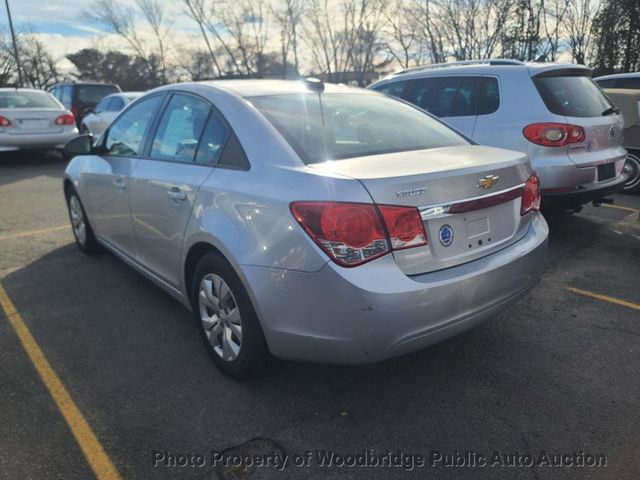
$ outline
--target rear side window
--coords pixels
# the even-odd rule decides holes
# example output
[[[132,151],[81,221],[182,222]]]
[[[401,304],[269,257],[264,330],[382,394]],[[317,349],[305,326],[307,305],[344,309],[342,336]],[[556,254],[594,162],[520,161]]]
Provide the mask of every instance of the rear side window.
[[[602,88],[615,88],[616,84],[616,80],[614,79],[611,79],[607,80],[596,80],[596,83]]]
[[[210,116],[201,138],[195,159],[196,164],[215,165],[218,161],[220,154],[228,136],[228,129],[225,125],[214,112]]]
[[[209,104],[192,96],[177,94],[171,98],[164,112],[153,141],[150,156],[155,159],[187,163],[193,162],[199,139],[202,133],[210,111]]]
[[[499,105],[499,93],[497,79],[490,77],[460,76],[458,77],[435,77],[410,80],[404,92],[404,99],[438,117],[454,117],[473,116],[479,114],[483,115],[495,112]]]
[[[498,81],[495,77],[482,77],[478,79],[477,115],[483,115],[492,114],[498,110],[500,103],[500,99]]]
[[[61,109],[50,94],[37,92],[2,92],[0,95],[0,109],[19,109],[23,108],[30,109],[36,109],[40,108],[45,109]]]
[[[616,88],[625,89],[640,89],[640,78],[619,78],[616,82],[615,86]]]
[[[549,111],[557,115],[572,117],[599,117],[606,110],[613,106],[604,95],[600,89],[591,78],[583,75],[563,75],[559,76],[537,76],[532,79],[545,104]]]
[[[118,92],[118,89],[113,85],[77,85],[77,99],[78,103],[91,105],[95,105],[103,98],[107,95]]]

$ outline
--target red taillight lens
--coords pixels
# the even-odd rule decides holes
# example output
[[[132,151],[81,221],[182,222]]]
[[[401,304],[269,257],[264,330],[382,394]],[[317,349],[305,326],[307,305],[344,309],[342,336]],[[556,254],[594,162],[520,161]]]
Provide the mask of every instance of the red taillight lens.
[[[393,250],[399,250],[428,244],[427,243],[427,236],[418,209],[414,207],[384,206],[378,206],[381,213],[388,233],[391,244]]]
[[[12,125],[11,121],[7,118],[2,116],[0,116],[0,127],[8,127]]]
[[[331,202],[293,202],[290,207],[294,217],[315,242],[338,264],[347,267],[357,266],[386,254],[393,250],[408,248],[427,244],[427,239],[418,210],[414,207],[376,206],[372,204]]]
[[[523,130],[523,134],[527,140],[539,145],[553,147],[558,147],[565,146],[569,144],[580,143],[584,141],[586,137],[584,129],[579,126],[569,124],[553,123],[537,123],[526,126]]]
[[[540,207],[541,196],[540,183],[539,179],[535,171],[526,181],[522,196],[521,209],[521,216],[531,211],[538,211]]]
[[[65,126],[74,125],[75,123],[75,118],[73,114],[63,114],[55,119],[55,124],[58,125]]]

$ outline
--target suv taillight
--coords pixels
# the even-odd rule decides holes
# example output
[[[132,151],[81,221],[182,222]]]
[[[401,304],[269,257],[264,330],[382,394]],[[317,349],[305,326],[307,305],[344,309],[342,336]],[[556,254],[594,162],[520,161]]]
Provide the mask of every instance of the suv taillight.
[[[55,119],[55,124],[58,125],[67,125],[65,126],[75,125],[75,118],[73,114],[63,114]]]
[[[539,179],[535,171],[526,181],[522,195],[521,208],[521,216],[531,211],[538,211],[540,207],[541,196],[540,183]]]
[[[333,261],[342,266],[349,267],[357,266],[396,250],[426,245],[427,237],[417,208],[342,202],[292,202],[290,208],[294,217],[312,239]]]
[[[523,134],[527,140],[539,145],[551,147],[561,147],[569,144],[580,143],[584,141],[586,137],[584,129],[580,126],[570,124],[552,123],[536,123],[526,126],[523,130]]]
[[[11,121],[7,118],[2,116],[0,116],[0,127],[9,127],[12,125]]]

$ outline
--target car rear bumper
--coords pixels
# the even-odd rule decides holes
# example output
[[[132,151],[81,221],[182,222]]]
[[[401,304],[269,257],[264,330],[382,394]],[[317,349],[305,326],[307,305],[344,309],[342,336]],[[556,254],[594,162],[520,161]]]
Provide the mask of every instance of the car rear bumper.
[[[0,152],[5,151],[28,150],[62,149],[67,142],[78,136],[77,128],[73,130],[50,134],[40,134],[0,135]]]
[[[604,182],[595,182],[591,184],[579,186],[569,191],[562,192],[546,191],[543,188],[542,195],[542,208],[545,209],[571,208],[585,204],[605,197],[621,191],[624,187],[626,176],[621,174],[611,180]]]
[[[409,277],[399,269],[391,254],[356,268],[342,268],[329,261],[319,272],[309,273],[264,267],[242,266],[242,272],[247,283],[255,304],[271,352],[278,357],[327,363],[367,363],[413,352],[457,334],[492,316],[521,297],[537,283],[544,267],[548,232],[548,227],[542,215],[535,213],[529,229],[523,238],[502,250],[477,260],[443,270]]]

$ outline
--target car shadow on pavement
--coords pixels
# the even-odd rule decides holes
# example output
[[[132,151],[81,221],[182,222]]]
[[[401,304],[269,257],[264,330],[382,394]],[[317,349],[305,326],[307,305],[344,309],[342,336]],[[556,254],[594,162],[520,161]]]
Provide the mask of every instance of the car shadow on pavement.
[[[50,152],[0,152],[0,186],[35,177],[44,175],[62,178],[66,166],[68,162],[59,152],[52,151]]]
[[[530,451],[555,448],[561,452],[579,450],[608,453],[614,445],[637,445],[635,407],[621,395],[639,391],[627,338],[602,344],[600,331],[582,328],[582,320],[572,313],[582,305],[581,299],[566,299],[551,278],[517,304],[470,331],[413,355],[367,366],[329,366],[274,360],[263,377],[239,383],[226,377],[214,367],[201,343],[195,318],[179,304],[111,254],[84,256],[71,244],[55,250],[3,279],[3,284],[48,359],[107,448],[125,478],[173,478],[175,471],[154,469],[151,463],[153,449],[205,452],[231,448],[256,438],[273,440],[290,454],[319,449],[357,453],[365,449],[428,453],[435,451]],[[598,225],[586,218],[570,217],[558,221],[570,228],[592,232]],[[438,478],[477,478],[477,470],[438,469]],[[389,478],[389,471],[363,469],[348,478]],[[569,255],[576,242],[557,240],[563,255]],[[344,475],[344,471],[323,470],[322,475]],[[193,478],[213,478],[210,471]]]

